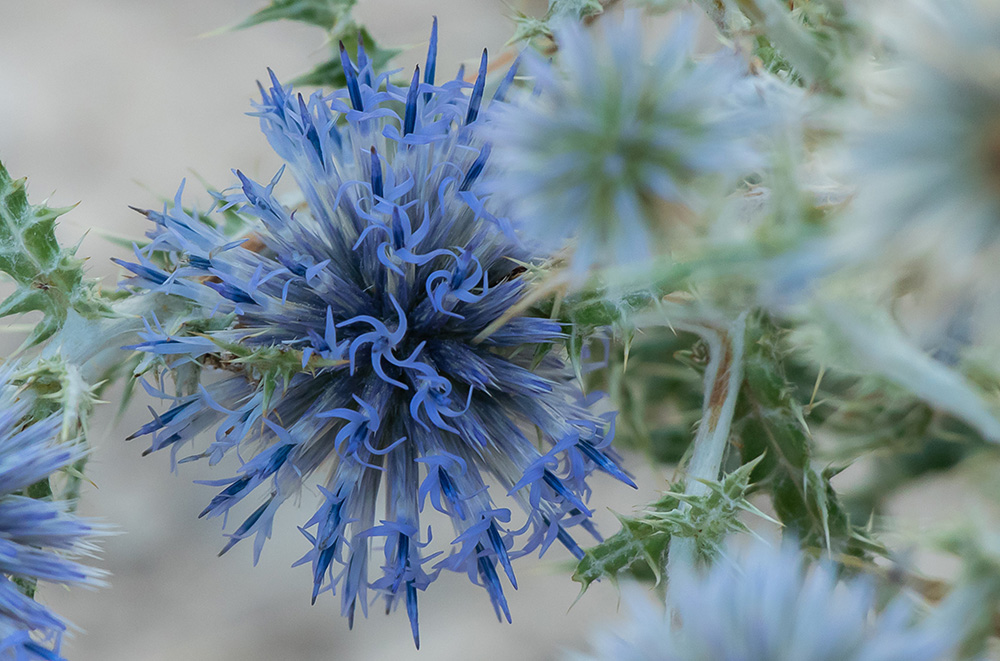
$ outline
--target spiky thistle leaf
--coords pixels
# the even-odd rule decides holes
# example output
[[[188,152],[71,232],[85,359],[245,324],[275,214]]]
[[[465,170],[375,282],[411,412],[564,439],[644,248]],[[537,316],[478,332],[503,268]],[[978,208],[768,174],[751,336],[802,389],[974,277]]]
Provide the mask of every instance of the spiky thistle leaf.
[[[343,87],[347,82],[337,42],[358,42],[363,48],[375,70],[382,70],[401,50],[380,46],[368,30],[356,21],[351,12],[357,0],[272,0],[271,4],[259,10],[231,29],[245,29],[265,23],[284,20],[296,21],[319,27],[327,32],[328,58],[292,81],[296,85]]]
[[[694,539],[697,557],[708,560],[716,557],[729,533],[750,531],[737,516],[743,511],[776,523],[746,499],[751,487],[751,474],[764,457],[758,457],[717,481],[702,481],[709,489],[704,495],[685,494],[683,483],[677,483],[657,501],[648,505],[639,517],[618,516],[623,529],[607,540],[588,550],[578,565],[573,577],[586,590],[593,581],[606,577],[613,581],[630,569],[649,570],[658,581],[666,564],[669,542],[674,536]]]
[[[72,208],[52,208],[44,204],[32,205],[27,198],[26,179],[12,179],[4,166],[0,162],[0,270],[11,276],[17,285],[16,291],[0,304],[0,316],[39,311],[45,316],[35,327],[26,343],[33,345],[45,340],[63,324],[70,308],[85,316],[95,317],[105,313],[107,308],[96,296],[95,283],[84,278],[83,261],[75,257],[75,248],[62,248],[55,237],[56,220]]]
[[[301,22],[317,26],[330,31],[340,22],[348,17],[357,0],[273,0],[269,5],[259,10],[243,21],[236,25],[234,29],[243,29],[264,23],[282,20],[289,20]]]
[[[814,465],[812,439],[804,418],[803,408],[794,395],[794,389],[785,376],[781,331],[764,318],[749,331],[745,364],[745,377],[741,398],[744,409],[737,412],[738,421],[735,430],[742,441],[744,457],[764,457],[754,477],[760,485],[770,491],[775,509],[782,523],[794,530],[805,544],[828,548],[845,546],[853,552],[878,548],[849,518],[829,480],[838,472],[835,468],[821,469]]]
[[[347,82],[339,51],[338,42],[356,40],[363,45],[364,49],[376,70],[384,70],[392,59],[402,52],[400,49],[388,48],[379,45],[369,31],[352,20],[345,25],[330,33],[330,42],[332,46],[329,52],[329,58],[293,80],[293,84],[326,87],[345,87]]]
[[[604,4],[599,0],[549,0],[548,9],[545,15],[541,18],[528,15],[517,11],[512,18],[516,26],[514,36],[507,42],[511,44],[526,41],[539,37],[551,37],[553,33],[553,27],[563,21],[576,21],[601,14],[604,10]]]

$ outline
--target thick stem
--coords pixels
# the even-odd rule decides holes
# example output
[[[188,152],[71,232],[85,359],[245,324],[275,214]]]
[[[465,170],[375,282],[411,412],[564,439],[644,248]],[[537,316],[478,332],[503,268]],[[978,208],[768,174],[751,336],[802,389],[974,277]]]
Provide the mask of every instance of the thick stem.
[[[710,360],[705,373],[703,411],[694,442],[692,454],[685,471],[685,494],[693,496],[705,495],[709,489],[702,481],[713,481],[718,479],[729,438],[734,411],[743,376],[743,358],[747,312],[725,327],[690,323],[674,323],[674,327],[697,334],[708,344]],[[691,565],[695,560],[695,540],[690,538],[672,538],[668,550],[667,579],[673,569],[682,564]],[[680,509],[686,509],[688,505],[682,504]]]

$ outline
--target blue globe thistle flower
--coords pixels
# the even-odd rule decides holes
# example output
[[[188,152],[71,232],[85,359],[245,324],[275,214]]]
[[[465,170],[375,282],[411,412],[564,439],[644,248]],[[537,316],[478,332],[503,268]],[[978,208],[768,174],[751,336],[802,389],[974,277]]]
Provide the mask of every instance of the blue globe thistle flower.
[[[596,38],[574,22],[555,31],[559,50],[556,66],[528,57],[537,85],[531,98],[505,109],[493,127],[497,158],[508,170],[497,192],[511,201],[515,214],[523,220],[525,231],[545,245],[558,247],[568,239],[576,239],[573,262],[576,269],[630,263],[668,249],[691,228],[692,210],[702,206],[708,183],[732,184],[762,162],[753,140],[768,119],[745,63],[731,53],[697,61],[691,59],[696,24],[686,16],[651,59],[644,52],[638,14],[630,12],[622,23],[607,22],[602,38]]]
[[[573,660],[634,661],[886,661],[904,659],[915,661],[936,661],[949,658],[963,639],[972,602],[964,599],[941,606],[931,617],[917,618],[905,594],[891,601],[881,612],[876,612],[876,595],[871,582],[863,578],[839,580],[836,568],[824,563],[808,565],[795,544],[785,544],[780,550],[759,542],[747,552],[721,559],[705,572],[686,564],[671,574],[666,606],[653,604],[637,587],[627,600],[632,618],[618,631],[607,631],[595,638],[593,655],[569,655]]]
[[[0,573],[0,659],[58,661],[62,659],[59,650],[62,636],[69,625],[48,608],[29,597],[21,587],[42,583],[95,586],[102,585],[104,572],[81,564],[74,558],[92,554],[95,548],[89,538],[106,533],[104,528],[67,511],[64,503],[27,497],[23,495],[30,486],[73,464],[84,455],[83,448],[56,441],[63,421],[61,415],[57,414],[37,422],[31,422],[28,416],[34,399],[30,392],[21,389],[11,383],[12,368],[5,366],[0,369]]]
[[[347,87],[327,95],[317,91],[307,98],[282,85],[273,74],[254,111],[269,142],[286,163],[306,202],[292,210],[274,196],[280,175],[263,185],[236,171],[240,183],[223,201],[259,221],[252,235],[235,240],[182,208],[180,191],[172,207],[145,212],[156,225],[136,263],[123,262],[135,286],[187,299],[198,307],[200,317],[168,330],[151,318],[137,348],[161,359],[180,384],[190,368],[215,368],[219,378],[171,397],[151,384],[147,389],[173,403],[134,435],[152,435],[151,451],[178,448],[206,430],[215,434],[206,450],[180,461],[208,458],[210,465],[235,452],[244,461],[235,476],[212,484],[222,487],[200,516],[223,516],[244,500],[255,502],[222,551],[251,536],[257,559],[278,508],[317,478],[324,502],[300,529],[312,548],[298,563],[312,567],[314,601],[321,592],[339,590],[343,613],[352,621],[358,607],[367,615],[369,589],[385,596],[387,611],[404,601],[418,646],[417,596],[444,570],[462,572],[486,590],[499,617],[510,618],[500,573],[516,588],[512,560],[558,541],[578,557],[583,554],[568,531],[576,524],[591,532],[588,477],[596,469],[631,484],[612,451],[613,415],[595,413],[557,348],[564,337],[560,324],[544,317],[512,312],[528,291],[527,268],[543,259],[520,244],[515,226],[482,191],[481,180],[492,171],[491,146],[479,135],[486,115],[500,105],[514,74],[510,71],[486,104],[486,52],[473,85],[457,78],[436,84],[436,24],[424,69],[414,71],[409,87],[396,87],[385,72],[377,75],[361,47],[355,65],[342,50]],[[449,546],[433,552],[431,529],[420,517],[429,507],[448,516],[456,529]],[[384,561],[371,557],[380,546]]]
[[[880,25],[894,47],[886,80],[879,82],[881,103],[862,117],[850,134],[851,176],[857,185],[857,197],[840,226],[839,260],[869,266],[867,276],[880,276],[898,291],[917,294],[922,316],[911,325],[925,343],[941,350],[946,361],[965,345],[984,341],[996,346],[1000,336],[996,331],[1000,318],[1000,241],[996,230],[1000,209],[1000,8],[993,1],[950,2],[911,2],[885,15]]]

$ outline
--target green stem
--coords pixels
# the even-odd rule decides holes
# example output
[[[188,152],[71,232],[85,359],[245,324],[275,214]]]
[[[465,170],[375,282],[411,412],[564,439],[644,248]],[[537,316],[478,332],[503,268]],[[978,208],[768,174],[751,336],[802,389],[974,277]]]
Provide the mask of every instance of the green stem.
[[[693,445],[693,451],[685,471],[685,494],[693,496],[705,495],[710,490],[703,481],[714,481],[718,479],[725,451],[728,446],[731,425],[743,375],[743,359],[747,312],[743,312],[731,323],[723,327],[713,324],[678,322],[672,324],[675,328],[697,334],[708,344],[710,359],[705,374],[703,413]],[[672,569],[682,564],[689,565],[695,562],[695,539],[675,537],[671,539],[668,549],[667,571],[668,581]]]

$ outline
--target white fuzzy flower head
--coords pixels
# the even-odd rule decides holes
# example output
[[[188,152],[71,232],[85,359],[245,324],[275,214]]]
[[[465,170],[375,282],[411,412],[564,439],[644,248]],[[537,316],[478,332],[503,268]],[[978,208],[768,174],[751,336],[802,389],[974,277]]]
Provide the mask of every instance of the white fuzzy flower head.
[[[670,243],[690,231],[695,211],[703,205],[707,184],[731,184],[755,169],[762,160],[753,139],[770,119],[755,81],[740,58],[731,52],[702,59],[692,58],[695,22],[686,16],[651,58],[645,53],[637,13],[629,13],[623,23],[607,20],[602,34],[591,35],[578,25],[566,25],[556,31],[559,52],[554,66],[529,56],[529,68],[536,81],[535,92],[499,115],[493,127],[494,155],[509,171],[497,193],[511,202],[528,236],[555,248],[569,240],[575,241],[574,267],[628,264],[673,247]]]
[[[808,565],[794,544],[778,549],[760,543],[733,562],[723,559],[704,572],[685,566],[671,576],[667,608],[651,603],[639,589],[626,596],[631,618],[616,631],[603,633],[595,639],[593,655],[570,657],[576,661],[893,661],[942,661],[960,641],[961,628],[916,621],[909,603],[897,598],[880,614],[874,613],[875,595],[870,583],[859,579],[839,580],[833,567],[823,564]]]
[[[892,83],[891,101],[852,135],[852,167],[859,194],[844,228],[843,251],[865,263],[882,268],[900,293],[913,292],[919,296],[927,340],[998,341],[1000,316],[1000,4],[983,0],[948,2],[942,0],[915,0],[896,4],[882,25],[891,46],[900,56],[884,74]]]

